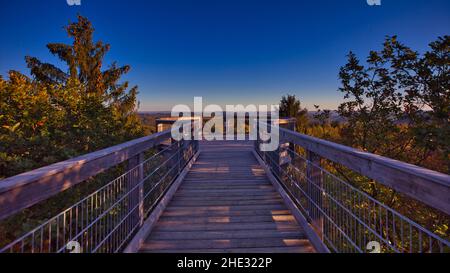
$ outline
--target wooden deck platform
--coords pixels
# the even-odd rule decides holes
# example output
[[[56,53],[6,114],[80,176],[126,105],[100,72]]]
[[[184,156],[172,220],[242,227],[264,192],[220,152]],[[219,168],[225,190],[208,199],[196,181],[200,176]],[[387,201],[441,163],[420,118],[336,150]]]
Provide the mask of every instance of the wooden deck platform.
[[[269,180],[264,170],[258,163],[252,151],[253,147],[251,142],[216,142],[201,142],[201,153],[195,164],[189,172],[171,201],[156,224],[150,235],[141,246],[140,252],[155,252],[160,253],[167,252],[184,253],[188,252],[205,253],[209,252],[242,253],[285,253],[294,252],[299,253],[314,252],[314,249],[279,194]]]

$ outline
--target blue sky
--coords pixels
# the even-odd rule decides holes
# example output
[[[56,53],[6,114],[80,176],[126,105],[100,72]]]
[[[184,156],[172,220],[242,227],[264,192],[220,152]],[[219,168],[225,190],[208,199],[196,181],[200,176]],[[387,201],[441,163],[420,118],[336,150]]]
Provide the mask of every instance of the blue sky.
[[[277,103],[282,95],[287,93],[296,94],[311,111],[315,103],[334,110],[342,100],[342,94],[337,91],[339,86],[338,75],[339,67],[345,64],[347,54],[351,49],[364,59],[372,49],[379,49],[386,35],[398,35],[399,39],[416,50],[425,51],[429,42],[440,36],[450,34],[450,0],[382,0],[382,6],[368,6],[365,0],[299,0],[295,1],[241,0],[182,0],[178,1],[166,0],[153,1],[143,0],[81,0],[82,6],[68,6],[65,0],[0,0],[1,9],[0,24],[0,74],[5,76],[10,69],[27,72],[23,56],[30,55],[58,65],[58,60],[49,53],[45,46],[48,42],[70,42],[62,27],[75,19],[78,13],[89,18],[96,29],[95,38],[110,43],[112,47],[106,61],[132,65],[132,70],[126,77],[132,84],[139,86],[141,111],[154,111],[169,110],[177,103],[192,104],[194,96],[204,96],[205,103],[226,104],[266,104]]]

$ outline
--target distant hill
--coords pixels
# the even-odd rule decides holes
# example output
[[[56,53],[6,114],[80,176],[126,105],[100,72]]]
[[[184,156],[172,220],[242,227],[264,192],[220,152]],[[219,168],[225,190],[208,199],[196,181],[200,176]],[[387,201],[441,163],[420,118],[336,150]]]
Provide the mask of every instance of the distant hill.
[[[140,111],[142,112],[138,112],[138,114],[141,118],[144,124],[148,126],[153,129],[156,127],[156,119],[164,117],[168,117],[171,116],[171,111]],[[338,111],[332,111],[331,114],[331,122],[338,122],[340,123],[345,121],[345,119],[340,116],[337,112]],[[308,117],[310,121],[314,122],[315,120],[314,116],[317,114],[317,111],[309,111],[308,113]]]
[[[341,123],[345,121],[345,119],[339,115],[340,114],[336,111],[331,111],[331,115],[330,116],[331,122],[336,122]],[[308,113],[308,117],[310,121],[314,122],[315,120],[314,116],[319,112],[316,111],[309,111]]]

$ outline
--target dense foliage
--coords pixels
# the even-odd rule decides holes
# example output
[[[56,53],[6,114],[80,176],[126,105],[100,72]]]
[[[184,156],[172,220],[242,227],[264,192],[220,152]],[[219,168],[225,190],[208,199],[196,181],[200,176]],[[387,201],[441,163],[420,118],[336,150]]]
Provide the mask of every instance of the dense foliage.
[[[128,88],[128,82],[119,83],[121,76],[129,71],[129,66],[119,67],[114,63],[102,71],[105,54],[109,51],[109,45],[93,41],[93,27],[86,18],[79,16],[77,22],[68,25],[66,29],[68,36],[73,39],[73,44],[52,43],[47,45],[49,51],[67,65],[67,71],[29,56],[25,58],[32,77],[28,77],[16,71],[10,71],[8,79],[0,78],[0,177],[8,177],[32,169],[116,144],[143,135],[144,129],[136,113],[137,103],[137,87]]]
[[[449,124],[450,114],[450,36],[442,37],[431,43],[429,51],[422,55],[399,42],[395,36],[386,38],[383,48],[379,51],[372,51],[363,65],[353,52],[348,55],[348,63],[340,69],[341,90],[346,100],[339,108],[338,113],[347,120],[340,131],[340,139],[343,144],[445,173],[450,173],[450,128]],[[353,173],[339,166],[333,165],[334,169],[349,182],[406,216],[414,220],[443,237],[450,238],[450,218],[444,214],[368,179]]]
[[[282,97],[279,107],[280,117],[283,118],[296,118],[297,122],[296,127],[296,131],[306,133],[306,129],[308,121],[308,110],[301,107],[301,103],[295,95],[291,95],[287,95]]]
[[[396,37],[388,37],[381,52],[372,51],[367,59],[367,66],[363,65],[353,53],[349,54],[347,64],[341,68],[340,75],[342,86],[340,90],[347,100],[339,108],[339,114],[347,120],[342,132],[344,144],[371,152],[383,155],[444,172],[449,172],[450,134],[449,118],[450,114],[450,78],[449,74],[450,56],[450,37],[446,36],[430,44],[430,50],[422,56],[399,42]]]
[[[450,60],[450,36],[445,36],[430,44],[430,50],[422,55],[401,44],[396,37],[387,37],[382,50],[371,52],[365,63],[361,62],[351,51],[348,57],[348,63],[340,69],[341,86],[338,90],[343,93],[345,100],[339,107],[338,112],[340,121],[333,121],[330,110],[320,110],[318,105],[314,117],[305,120],[305,110],[300,107],[301,103],[293,96],[283,97],[280,103],[281,114],[285,116],[297,116],[298,127],[304,128],[306,134],[336,142],[359,149],[446,173],[450,172],[450,128],[449,124],[450,112],[450,78],[449,74]],[[448,216],[369,179],[332,162],[324,162],[326,168],[349,183],[445,238],[450,238],[450,220]]]

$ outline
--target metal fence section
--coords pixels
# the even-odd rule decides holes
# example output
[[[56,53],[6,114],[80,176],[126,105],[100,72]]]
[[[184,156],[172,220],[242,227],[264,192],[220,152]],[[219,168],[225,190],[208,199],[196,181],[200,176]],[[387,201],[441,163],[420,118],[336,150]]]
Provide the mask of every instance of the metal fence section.
[[[442,238],[392,209],[373,198],[369,195],[329,172],[314,161],[314,156],[302,156],[293,145],[288,143],[280,145],[279,151],[265,152],[259,149],[260,139],[255,146],[258,153],[277,179],[287,191],[315,231],[329,249],[333,252],[345,253],[366,252],[399,253],[419,253],[450,252],[450,242]]]
[[[1,249],[0,252],[23,253],[64,253],[68,252],[97,253],[112,253],[121,251],[132,238],[135,233],[140,228],[147,216],[157,204],[160,199],[198,150],[198,141],[179,141],[168,144],[160,151],[143,160],[123,174],[62,212]]]

